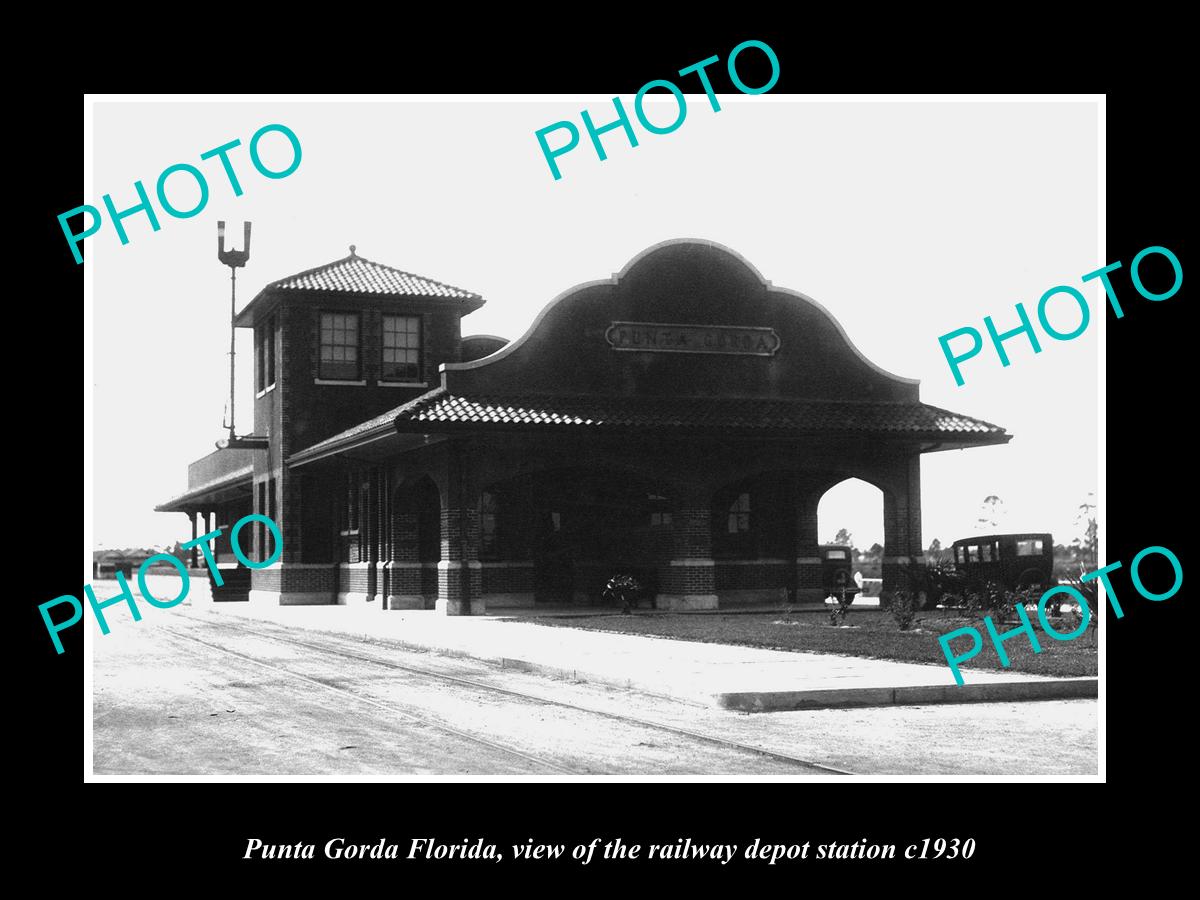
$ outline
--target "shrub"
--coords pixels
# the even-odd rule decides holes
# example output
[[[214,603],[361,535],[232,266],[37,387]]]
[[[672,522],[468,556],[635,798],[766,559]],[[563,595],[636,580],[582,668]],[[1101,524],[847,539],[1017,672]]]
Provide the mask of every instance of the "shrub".
[[[916,608],[916,597],[909,590],[899,590],[892,595],[890,610],[901,631],[908,630],[912,625],[915,618]]]
[[[837,604],[830,610],[830,623],[835,626],[840,626],[846,617],[856,595],[852,592],[843,590],[840,595]]]
[[[1081,564],[1079,570],[1079,575],[1065,579],[1065,583],[1073,588],[1081,594],[1088,605],[1091,614],[1090,627],[1098,627],[1099,621],[1099,612],[1098,608],[1099,596],[1098,582],[1094,580],[1086,582],[1082,581],[1082,576],[1086,572]],[[1065,594],[1060,594],[1057,598],[1052,598],[1052,602],[1059,597],[1063,598],[1062,602],[1070,602]],[[1078,614],[1075,625],[1082,616]]]
[[[941,598],[943,607],[948,610],[952,609],[957,612],[959,616],[966,616],[969,610],[965,599],[961,594],[951,593],[946,593]]]
[[[629,613],[631,604],[636,607],[644,592],[644,588],[638,580],[631,575],[625,574],[617,574],[610,579],[602,593],[603,598],[609,602],[621,603],[622,607],[622,613]]]
[[[1013,593],[1004,589],[1002,585],[992,581],[969,583],[965,595],[967,609],[971,612],[985,616],[998,613],[1003,614],[1010,610],[1013,599]]]

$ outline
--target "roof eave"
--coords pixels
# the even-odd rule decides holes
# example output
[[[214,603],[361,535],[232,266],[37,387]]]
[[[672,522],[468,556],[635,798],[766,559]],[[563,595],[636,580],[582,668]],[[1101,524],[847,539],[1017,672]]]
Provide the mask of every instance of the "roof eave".
[[[294,468],[332,456],[338,455],[389,436],[395,433],[390,422],[386,422],[377,426],[341,440],[335,440],[321,443],[297,452],[286,459],[284,464],[289,468]]]
[[[187,491],[155,507],[155,512],[188,512],[198,507],[226,501],[240,494],[244,488],[251,487],[253,480],[253,467],[247,468]]]
[[[341,291],[278,288],[275,284],[265,286],[234,318],[235,327],[250,328],[256,324],[261,312],[274,307],[290,296],[313,298],[319,296],[364,298],[429,302],[439,306],[459,309],[461,315],[467,315],[480,309],[487,301],[479,295],[462,298],[401,294],[371,294],[353,290]]]
[[[1011,434],[950,433],[889,430],[837,429],[811,430],[745,426],[677,425],[648,426],[644,424],[610,423],[461,422],[412,420],[398,416],[395,421],[395,430],[402,433],[449,434],[509,432],[562,433],[597,431],[612,433],[654,433],[690,436],[716,433],[723,437],[730,435],[785,439],[831,437],[889,439],[931,446],[922,448],[922,452],[1004,444],[1013,439]]]

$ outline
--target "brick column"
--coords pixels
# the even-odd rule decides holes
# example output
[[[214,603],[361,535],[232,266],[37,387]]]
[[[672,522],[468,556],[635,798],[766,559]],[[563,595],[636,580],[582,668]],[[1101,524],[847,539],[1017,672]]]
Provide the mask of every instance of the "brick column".
[[[660,609],[714,609],[719,606],[715,585],[715,563],[712,557],[711,499],[707,490],[689,486],[678,497],[672,518],[671,560],[658,568],[659,592],[656,597],[656,607]]]
[[[298,563],[304,561],[304,539],[301,510],[306,499],[302,497],[302,480],[284,468],[278,479],[276,494],[276,508],[271,515],[280,529],[283,544],[281,559],[283,563]]]
[[[387,598],[390,590],[390,571],[386,565],[391,559],[391,510],[390,477],[388,471],[384,470],[380,473],[379,488],[380,508],[378,550],[376,569],[377,574],[376,589],[381,608],[385,610],[388,608]]]
[[[388,609],[425,609],[426,605],[422,587],[422,567],[419,556],[418,512],[412,491],[402,491],[394,498],[391,517],[389,558],[386,564],[387,584],[386,604]]]
[[[381,473],[374,468],[368,471],[368,489],[367,494],[369,506],[364,515],[364,522],[369,526],[366,538],[365,559],[367,566],[367,582],[366,593],[368,602],[377,601],[381,596],[379,563],[381,559],[382,519],[382,498],[380,492]]]
[[[907,586],[901,571],[906,564],[924,564],[924,553],[921,543],[920,491],[920,453],[912,453],[905,462],[893,490],[884,492],[884,555],[882,565],[882,593],[889,593]]]
[[[796,502],[796,542],[795,546],[796,584],[796,603],[823,602],[825,593],[822,588],[818,530],[818,509],[821,493],[802,490]]]
[[[485,610],[482,589],[482,569],[478,558],[480,536],[477,480],[469,451],[457,450],[448,460],[446,490],[442,492],[441,523],[441,558],[438,564],[438,593],[435,609],[446,615],[481,615]]]

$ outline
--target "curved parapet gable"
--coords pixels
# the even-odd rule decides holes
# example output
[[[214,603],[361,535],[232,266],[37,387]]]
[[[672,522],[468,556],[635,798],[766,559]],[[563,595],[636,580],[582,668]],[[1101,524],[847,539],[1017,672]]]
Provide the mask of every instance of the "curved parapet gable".
[[[889,374],[865,358],[851,342],[836,319],[820,304],[799,292],[773,287],[751,264],[734,251],[710,241],[680,239],[657,244],[638,255],[612,278],[578,285],[557,296],[541,313],[523,336],[481,360],[442,366],[442,385],[452,393],[670,397],[752,397],[819,400],[913,401],[918,398],[917,381]]]

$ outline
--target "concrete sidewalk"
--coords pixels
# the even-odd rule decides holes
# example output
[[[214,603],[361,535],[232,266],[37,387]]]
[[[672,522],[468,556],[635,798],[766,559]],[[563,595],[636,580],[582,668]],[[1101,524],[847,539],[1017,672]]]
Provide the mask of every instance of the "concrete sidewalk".
[[[957,686],[948,667],[843,656],[782,651],[556,627],[492,617],[447,617],[431,611],[383,611],[375,607],[315,606],[276,607],[232,604],[200,605],[183,614],[247,625],[254,619],[288,627],[368,638],[408,648],[468,657],[532,673],[622,687],[677,700],[747,711],[797,710],[813,708],[1090,698],[1098,696],[1097,678],[1054,678],[989,670],[964,670],[964,686]]]

